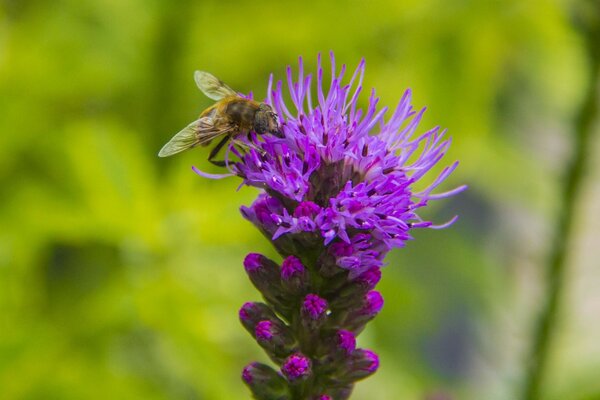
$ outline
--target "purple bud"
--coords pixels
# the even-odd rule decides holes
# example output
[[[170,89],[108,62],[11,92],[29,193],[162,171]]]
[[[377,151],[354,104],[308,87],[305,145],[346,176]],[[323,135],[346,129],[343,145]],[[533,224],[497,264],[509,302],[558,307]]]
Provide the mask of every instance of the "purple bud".
[[[267,301],[276,307],[281,305],[280,300],[282,296],[281,280],[279,275],[279,267],[275,262],[260,254],[254,253],[249,253],[244,260],[244,267],[252,283],[262,294]]]
[[[349,331],[345,330],[339,330],[336,335],[336,342],[338,349],[342,350],[345,354],[351,354],[355,350],[356,346],[356,339],[353,333]]]
[[[252,371],[256,366],[257,362],[253,362],[245,367],[244,368],[242,372],[242,380],[247,384],[252,384],[254,381],[253,371]]]
[[[372,290],[365,294],[360,304],[351,312],[347,316],[341,326],[348,330],[352,331],[356,335],[361,332],[365,325],[377,315],[382,309],[384,302],[382,295],[378,291]]]
[[[321,207],[313,202],[309,201],[304,201],[299,204],[293,212],[293,216],[297,218],[304,217],[313,217],[317,215],[321,211]]]
[[[293,256],[288,256],[283,262],[281,268],[281,278],[284,280],[289,280],[295,276],[300,276],[305,273],[305,268],[301,262],[297,257]]]
[[[360,354],[357,359],[357,366],[362,366],[366,372],[373,373],[379,368],[379,358],[377,354],[371,350],[367,350],[359,349]]]
[[[302,305],[302,313],[308,317],[313,320],[317,320],[323,317],[327,310],[328,304],[326,300],[322,298],[315,294],[308,294],[305,298]]]
[[[254,304],[256,304],[251,302],[247,302],[240,308],[239,313],[239,317],[241,321],[249,321],[254,311]]]
[[[360,313],[364,315],[374,316],[379,313],[383,306],[384,300],[382,296],[378,291],[372,290],[365,295],[363,302],[363,306],[361,309]]]
[[[321,400],[333,400],[333,398],[331,396],[327,395],[323,395],[325,394],[321,395],[316,399]]]
[[[276,315],[273,312],[268,306],[263,303],[255,302],[247,302],[239,309],[239,316],[242,323],[248,322],[252,322],[254,326],[258,321],[266,319],[270,319]]]
[[[295,381],[299,379],[307,377],[310,373],[311,364],[310,359],[300,353],[296,353],[288,357],[281,368],[281,371],[286,378],[291,382]]]
[[[378,267],[372,267],[357,277],[355,281],[365,287],[369,290],[373,289],[381,279],[381,269]]]
[[[275,362],[279,364],[292,352],[295,344],[295,339],[289,327],[274,314],[265,319],[255,322],[253,326],[251,323],[244,323],[244,326],[257,341],[260,346],[264,349],[269,357]]]
[[[263,265],[263,260],[265,257],[260,254],[256,253],[249,253],[245,258],[243,263],[246,271],[249,273],[256,271],[262,267]]]
[[[275,333],[274,325],[272,321],[266,320],[261,321],[256,325],[255,330],[256,339],[260,341],[268,341],[272,339]]]
[[[376,353],[370,350],[360,349],[356,349],[347,360],[341,371],[341,380],[350,383],[367,377],[373,374],[379,368],[379,358]]]
[[[272,368],[264,364],[256,362],[253,362],[245,367],[242,372],[242,380],[250,389],[254,395],[255,398],[287,398],[289,394],[288,386],[284,379]]]
[[[277,317],[271,309],[266,305],[262,303],[254,302],[248,302],[243,305],[239,311],[239,317],[242,324],[250,334],[255,335],[256,325],[261,321],[267,320],[272,321],[277,321]]]

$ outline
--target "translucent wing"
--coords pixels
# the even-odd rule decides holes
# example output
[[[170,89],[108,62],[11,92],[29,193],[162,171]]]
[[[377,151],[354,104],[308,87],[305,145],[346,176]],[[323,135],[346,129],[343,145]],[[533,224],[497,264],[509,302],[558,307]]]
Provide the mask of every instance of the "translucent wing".
[[[171,140],[164,145],[158,154],[159,157],[167,157],[183,151],[193,147],[198,144],[198,138],[197,133],[198,121],[194,121],[187,126],[176,134]]]
[[[215,119],[208,117],[203,117],[198,122],[198,144],[204,146],[208,145],[212,140],[223,135],[225,135],[235,131],[237,129],[235,125],[232,125],[219,119]]]
[[[234,130],[234,126],[217,127],[214,120],[209,117],[204,117],[191,123],[179,132],[167,143],[163,146],[158,155],[160,157],[167,157],[181,152],[199,145],[206,145],[215,138],[228,133]]]
[[[213,100],[218,101],[226,97],[231,96],[237,96],[236,92],[220,80],[211,74],[207,72],[201,71],[195,71],[194,78],[196,83],[198,87],[205,95]]]

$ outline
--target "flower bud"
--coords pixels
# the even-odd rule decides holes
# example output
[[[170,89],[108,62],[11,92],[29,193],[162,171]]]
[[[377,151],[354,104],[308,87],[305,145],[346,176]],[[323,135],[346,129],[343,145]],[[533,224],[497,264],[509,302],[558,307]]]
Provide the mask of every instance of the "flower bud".
[[[340,380],[343,382],[351,383],[365,378],[375,373],[379,366],[379,358],[377,354],[370,350],[362,349],[355,349],[352,353],[349,358],[348,358],[339,372]]]
[[[345,330],[339,330],[336,334],[336,342],[337,350],[342,353],[346,355],[351,355],[356,348],[356,339],[353,333],[349,331]]]
[[[358,307],[362,304],[364,296],[375,287],[381,278],[381,269],[378,267],[371,267],[349,282],[346,282],[344,286],[339,290],[334,302],[331,305],[332,309],[350,309]]]
[[[358,311],[362,314],[368,316],[373,317],[378,314],[381,310],[384,304],[384,300],[382,296],[378,291],[372,290],[366,294],[364,298],[363,307]]]
[[[308,283],[308,273],[305,267],[297,257],[293,256],[288,256],[283,262],[281,268],[281,280],[284,291],[291,294],[298,294],[305,290]]]
[[[258,323],[255,328],[255,334],[254,336],[259,344],[264,348],[267,353],[276,363],[280,363],[291,353],[295,342],[294,337],[288,326],[277,320],[263,320]]]
[[[270,367],[264,364],[256,362],[253,362],[244,368],[242,372],[242,379],[252,392],[255,398],[260,399],[273,399],[288,398],[289,394],[289,388],[284,378]]]
[[[328,309],[328,304],[326,300],[315,294],[307,294],[304,299],[301,307],[302,323],[307,329],[313,331],[320,326],[326,320]]]
[[[368,322],[374,318],[379,313],[383,306],[384,302],[383,298],[378,291],[372,290],[365,295],[359,308],[356,309],[348,314],[342,326],[356,334],[360,332]]]
[[[266,300],[276,306],[281,304],[282,291],[281,290],[281,284],[279,274],[279,268],[276,263],[264,256],[256,253],[249,253],[244,260],[244,267],[250,279],[254,285],[262,294]]]
[[[381,278],[381,269],[378,267],[372,267],[364,272],[355,279],[354,282],[362,287],[367,291],[373,290],[380,280]]]
[[[255,328],[258,323],[263,320],[274,320],[278,318],[274,313],[266,304],[257,302],[247,302],[239,309],[239,317],[242,324],[254,337]]]
[[[311,362],[309,358],[300,353],[295,353],[288,357],[283,364],[281,368],[282,374],[286,377],[289,382],[294,382],[305,379],[310,375],[311,371]]]
[[[265,342],[271,340],[277,333],[275,328],[273,322],[268,320],[265,320],[258,323],[255,328],[255,336],[257,340]]]

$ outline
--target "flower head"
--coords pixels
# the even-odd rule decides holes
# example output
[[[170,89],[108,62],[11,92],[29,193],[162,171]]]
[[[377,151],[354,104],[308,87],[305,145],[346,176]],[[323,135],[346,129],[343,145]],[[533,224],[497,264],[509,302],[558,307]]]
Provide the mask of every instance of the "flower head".
[[[445,131],[436,127],[420,135],[414,135],[425,109],[416,112],[410,104],[411,92],[407,90],[389,118],[385,118],[387,108],[378,109],[378,99],[372,91],[365,112],[357,107],[366,65],[363,60],[345,84],[345,65],[337,72],[332,54],[332,82],[327,90],[323,85],[323,67],[319,56],[316,76],[305,75],[301,59],[299,75],[295,80],[290,67],[287,72],[287,94],[293,103],[291,109],[286,103],[282,82],[270,81],[267,101],[282,119],[283,138],[267,135],[257,144],[261,150],[252,149],[241,155],[241,161],[232,164],[232,172],[243,178],[244,184],[266,190],[253,205],[242,209],[244,215],[275,240],[286,235],[313,235],[327,246],[338,267],[349,271],[352,279],[372,267],[381,267],[386,253],[392,248],[404,246],[413,228],[434,227],[432,223],[421,219],[416,211],[430,202],[460,192],[464,186],[446,193],[434,194],[434,189],[440,185],[456,167],[457,162],[445,168],[426,189],[416,192],[413,185],[435,166],[448,149],[451,140],[445,138]],[[311,86],[316,79],[316,95]]]

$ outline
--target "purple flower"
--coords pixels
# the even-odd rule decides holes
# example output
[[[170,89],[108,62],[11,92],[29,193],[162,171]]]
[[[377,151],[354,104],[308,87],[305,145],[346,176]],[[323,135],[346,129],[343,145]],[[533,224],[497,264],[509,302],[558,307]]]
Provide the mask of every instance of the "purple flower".
[[[310,369],[311,365],[310,359],[300,353],[296,353],[287,358],[282,366],[281,371],[286,378],[291,382],[298,380],[298,379],[307,377],[310,373]]]
[[[323,87],[323,70],[319,56],[316,78],[317,83],[316,104],[312,103],[312,75],[304,76],[301,59],[297,82],[288,67],[288,91],[294,107],[289,109],[285,103],[282,82],[276,83],[274,90],[271,76],[268,100],[283,121],[282,128],[285,139],[265,135],[259,144],[262,154],[253,149],[243,155],[241,161],[233,164],[233,172],[243,178],[246,185],[262,188],[269,192],[269,199],[287,199],[298,205],[293,207],[264,207],[265,198],[261,198],[250,207],[256,216],[266,215],[259,219],[244,209],[244,215],[268,231],[268,225],[273,223],[278,226],[273,235],[274,239],[282,235],[316,231],[326,245],[336,240],[351,244],[355,234],[365,233],[370,235],[360,237],[367,255],[353,254],[354,258],[340,261],[340,267],[347,269],[357,268],[365,258],[367,263],[380,266],[384,255],[393,247],[402,247],[410,238],[409,229],[420,227],[435,227],[432,223],[421,219],[416,212],[430,201],[450,196],[464,190],[464,185],[447,193],[433,194],[434,189],[439,186],[456,167],[457,163],[445,168],[431,185],[417,192],[412,189],[413,185],[435,166],[448,149],[450,141],[444,138],[446,132],[436,127],[419,136],[414,135],[425,109],[416,112],[410,104],[411,92],[407,90],[392,115],[386,119],[387,107],[377,110],[378,98],[371,92],[367,109],[364,113],[357,105],[366,63],[361,62],[348,83],[344,83],[345,67],[337,74],[332,54],[332,82],[327,93]]]
[[[280,374],[262,364],[254,363],[243,370],[242,377],[256,398],[300,398],[315,399],[348,398],[355,382],[374,373],[379,368],[379,359],[373,351],[356,348],[356,339],[367,323],[382,310],[384,298],[375,288],[380,280],[385,257],[390,250],[405,246],[415,228],[442,228],[454,223],[456,217],[439,227],[420,217],[419,210],[430,202],[457,194],[467,187],[462,186],[444,193],[434,192],[459,165],[455,161],[429,183],[424,183],[425,175],[435,168],[451,144],[443,129],[435,127],[420,134],[415,133],[425,110],[415,110],[411,105],[411,93],[408,89],[392,111],[380,106],[374,91],[370,93],[366,109],[358,108],[366,65],[363,59],[352,74],[346,75],[346,66],[337,69],[331,54],[331,83],[325,88],[322,61],[319,55],[316,74],[305,74],[301,58],[297,77],[287,68],[287,85],[270,78],[267,102],[278,114],[283,135],[249,135],[251,143],[244,152],[231,144],[228,153],[237,157],[226,161],[231,174],[239,176],[245,185],[259,188],[262,192],[250,206],[241,208],[241,213],[269,239],[283,259],[281,264],[253,252],[244,259],[244,269],[266,303],[246,303],[240,311],[240,322],[280,368]],[[296,384],[311,375],[310,385]]]

